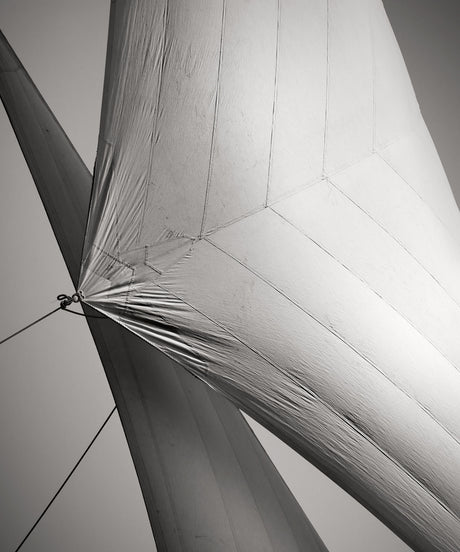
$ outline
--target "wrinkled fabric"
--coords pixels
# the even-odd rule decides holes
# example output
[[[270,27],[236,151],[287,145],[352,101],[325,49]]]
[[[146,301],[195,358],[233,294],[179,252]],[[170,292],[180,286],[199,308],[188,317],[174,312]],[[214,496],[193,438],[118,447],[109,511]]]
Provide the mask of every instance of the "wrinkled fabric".
[[[118,35],[109,52],[95,177],[80,282],[82,299],[154,345],[255,417],[351,493],[415,549],[421,551],[457,552],[460,539],[460,216],[437,154],[422,118],[406,69],[380,0],[325,0],[117,1],[111,9]]]
[[[130,451],[155,539],[150,548],[159,552],[328,552],[325,546],[240,411],[226,399],[146,343],[113,321],[91,317],[92,310],[84,308],[88,323],[112,392]],[[0,96],[15,132],[73,282],[77,286],[92,177],[0,30]],[[3,550],[13,550],[13,542],[8,546],[2,533]],[[109,45],[115,36],[110,25]]]

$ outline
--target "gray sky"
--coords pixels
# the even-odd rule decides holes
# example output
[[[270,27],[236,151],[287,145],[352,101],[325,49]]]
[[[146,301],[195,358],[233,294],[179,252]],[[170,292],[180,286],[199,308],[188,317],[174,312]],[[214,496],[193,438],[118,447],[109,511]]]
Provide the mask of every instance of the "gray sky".
[[[13,550],[78,458],[114,403],[84,319],[60,312],[0,348],[0,537],[0,550]],[[0,21],[3,30],[89,168],[93,166],[96,148],[108,21],[109,0],[0,0]],[[23,551],[78,551],[143,552],[155,549],[136,477],[118,418],[112,420],[51,510],[42,521]],[[56,294],[72,292],[71,283],[34,186],[4,111],[0,108],[0,164],[1,168],[0,235],[0,339],[52,309]],[[460,157],[457,152],[460,139],[460,102],[457,54],[460,41],[455,26],[458,21],[458,0],[389,0],[385,2],[405,55],[423,111],[453,185],[460,191]],[[262,428],[256,427],[257,434],[331,552],[406,552],[410,549],[351,498],[299,456]]]

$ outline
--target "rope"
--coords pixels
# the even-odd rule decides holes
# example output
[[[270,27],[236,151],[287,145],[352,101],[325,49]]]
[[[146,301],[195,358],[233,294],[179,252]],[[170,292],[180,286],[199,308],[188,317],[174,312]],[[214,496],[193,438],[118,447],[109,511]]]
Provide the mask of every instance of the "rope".
[[[76,463],[63,482],[57,490],[45,508],[36,520],[28,532],[20,543],[15,550],[15,552],[18,552],[24,544],[51,506],[63,489],[66,484],[69,480],[93,445],[96,440],[104,428],[117,408],[114,406],[98,430],[93,438],[88,445],[85,450]]]
[[[99,319],[107,319],[107,317],[105,316],[91,315],[67,309],[62,309],[65,310],[63,311],[68,313],[77,315],[82,316],[86,318]]]
[[[15,337],[26,330],[50,316],[56,312],[60,310],[87,318],[100,319],[106,319],[106,316],[91,315],[67,309],[67,307],[73,303],[77,303],[80,302],[80,297],[76,292],[71,296],[64,294],[60,294],[57,296],[57,300],[60,301],[60,306],[56,308],[32,322],[21,329],[17,331],[0,341],[0,345]]]
[[[57,490],[45,508],[15,550],[15,552],[19,551],[49,509],[80,464],[116,410],[116,406],[114,406],[83,453],[78,460],[63,482]],[[78,293],[75,293],[71,296],[62,293],[57,296],[57,300],[61,303],[59,306],[26,326],[0,341],[0,345],[4,343],[45,319],[60,310],[63,310],[72,314],[83,316],[87,318],[94,318],[105,319],[105,316],[89,315],[66,309],[72,304],[80,302],[80,297]]]
[[[19,330],[7,337],[1,341],[0,340],[0,345],[4,343],[28,329],[43,320],[50,316],[62,308],[60,306],[41,317]]]

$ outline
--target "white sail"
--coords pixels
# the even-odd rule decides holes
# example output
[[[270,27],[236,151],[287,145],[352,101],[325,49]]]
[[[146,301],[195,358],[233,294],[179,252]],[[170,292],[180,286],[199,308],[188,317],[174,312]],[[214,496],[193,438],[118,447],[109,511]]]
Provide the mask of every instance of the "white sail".
[[[455,552],[460,541],[460,338],[460,217],[436,151],[424,124],[403,61],[380,0],[174,1],[115,1],[111,12],[119,37],[109,53],[99,147],[80,287],[83,299],[142,337],[240,405],[354,495],[416,550]]]
[[[108,319],[87,318],[88,323],[114,397],[136,470],[155,540],[150,549],[172,552],[214,552],[217,545],[219,552],[281,550],[285,552],[327,552],[326,548],[239,411],[224,398],[186,372],[143,341]],[[0,95],[37,188],[73,282],[77,284],[86,218],[91,190],[91,175],[5,38],[0,31]],[[1,538],[2,548],[15,549],[6,545],[7,539],[4,533]],[[111,27],[108,41],[116,40],[116,35]]]

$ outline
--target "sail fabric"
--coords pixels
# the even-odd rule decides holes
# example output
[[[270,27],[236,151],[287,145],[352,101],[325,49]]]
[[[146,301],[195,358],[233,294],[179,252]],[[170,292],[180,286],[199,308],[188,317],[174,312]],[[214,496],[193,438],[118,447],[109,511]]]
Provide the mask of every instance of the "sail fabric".
[[[460,216],[434,146],[422,118],[405,66],[380,0],[168,0],[113,1],[110,24],[116,37],[111,43],[108,54],[98,153],[79,289],[83,299],[171,357],[248,412],[351,493],[417,551],[455,552],[460,540]]]
[[[227,400],[140,339],[113,321],[88,317],[87,321],[113,394],[137,474],[155,539],[152,549],[162,552],[233,552],[237,550],[301,552],[328,552],[325,546],[240,412]],[[0,95],[37,188],[73,282],[77,285],[87,212],[91,189],[91,175],[0,30]],[[91,316],[91,308],[84,311]]]
[[[66,233],[61,222],[55,225],[54,230],[74,286],[77,286],[80,271],[82,246],[85,234],[85,220],[88,212],[91,187],[91,175],[84,163],[38,91],[1,31],[0,32],[0,99],[4,106],[29,168],[49,218],[53,217],[56,212],[66,212],[66,221],[73,230]]]

